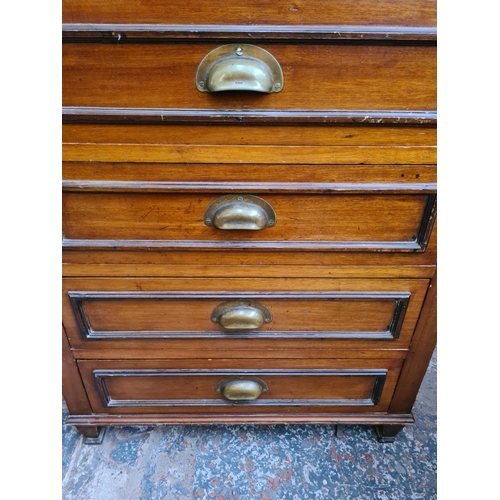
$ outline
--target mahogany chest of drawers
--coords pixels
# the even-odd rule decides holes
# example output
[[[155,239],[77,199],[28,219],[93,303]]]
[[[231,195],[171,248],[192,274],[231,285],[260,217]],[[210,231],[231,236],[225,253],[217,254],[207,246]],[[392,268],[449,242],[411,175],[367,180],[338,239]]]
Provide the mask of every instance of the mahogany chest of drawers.
[[[308,423],[375,425],[380,441],[390,442],[403,427],[413,423],[411,409],[436,342],[436,6],[434,1],[352,0],[273,2],[235,0],[216,9],[213,2],[114,0],[63,0],[63,392],[70,414],[66,422],[77,427],[92,443],[102,426],[131,424]]]

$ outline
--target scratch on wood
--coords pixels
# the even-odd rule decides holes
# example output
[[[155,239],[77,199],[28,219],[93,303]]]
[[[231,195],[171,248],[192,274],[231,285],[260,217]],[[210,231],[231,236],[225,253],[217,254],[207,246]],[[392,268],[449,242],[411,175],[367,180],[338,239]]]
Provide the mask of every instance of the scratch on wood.
[[[148,212],[143,216],[140,218],[144,220],[153,210],[153,208],[152,208],[148,211],[150,212]]]

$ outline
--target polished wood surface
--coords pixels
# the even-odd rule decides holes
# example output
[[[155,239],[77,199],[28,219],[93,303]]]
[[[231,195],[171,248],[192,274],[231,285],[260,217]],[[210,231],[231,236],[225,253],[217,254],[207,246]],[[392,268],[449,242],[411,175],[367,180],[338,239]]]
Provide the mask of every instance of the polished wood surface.
[[[224,4],[223,8],[215,8],[212,2],[198,2],[191,9],[185,0],[170,0],[167,7],[162,0],[151,0],[146,3],[139,0],[114,0],[110,3],[97,0],[63,0],[63,23],[88,23],[92,24],[117,23],[180,24],[194,25],[203,24],[225,25],[231,24],[251,27],[256,24],[269,25],[309,25],[421,26],[436,27],[436,0],[406,0],[402,3],[389,0],[336,0],[328,6],[321,0],[297,0],[292,3],[285,0],[276,0],[272,2],[263,2],[259,0],[236,0]]]
[[[436,189],[437,174],[435,165],[247,165],[243,168],[238,164],[218,165],[197,164],[131,163],[63,162],[63,190],[68,191],[96,190],[102,191],[158,191],[168,188],[179,192],[199,189],[214,191],[224,189],[234,191],[243,189],[247,192],[271,192],[277,189],[298,193],[311,192],[324,193],[336,190],[355,192],[360,190],[419,192]]]
[[[95,106],[137,108],[261,109],[286,109],[399,110],[436,110],[436,47],[336,46],[322,45],[306,46],[259,44],[278,60],[283,70],[284,83],[282,92],[268,95],[257,92],[199,92],[195,86],[194,78],[199,62],[218,45],[210,44],[171,45],[141,44],[120,45],[79,43],[63,45],[63,106]],[[325,71],[325,60],[330,65]]]
[[[261,278],[239,279],[225,277],[221,280],[191,279],[63,279],[63,313],[65,317],[67,333],[72,346],[79,349],[218,349],[223,350],[320,348],[327,349],[402,349],[407,347],[411,339],[428,286],[428,280],[374,280]],[[252,332],[227,332],[211,321],[211,313],[217,305],[228,300],[245,300],[250,298],[264,304],[272,313],[273,321]],[[148,357],[143,354],[137,351],[136,357]]]
[[[165,124],[161,126],[143,124],[139,125],[121,124],[71,124],[62,125],[62,143],[126,144],[144,144],[245,145],[283,145],[294,146],[299,145],[348,146],[437,146],[437,127],[398,126],[376,126],[346,125],[335,127],[316,124],[300,125],[271,125],[263,123],[258,126],[238,124],[224,125],[181,125]],[[199,168],[204,167],[200,163]]]
[[[391,412],[396,413],[403,413],[410,412],[418,393],[422,380],[425,375],[437,341],[437,275],[435,275],[431,281],[419,321],[405,362],[394,398],[391,404]]]
[[[318,360],[313,363],[309,360],[278,360],[271,362],[259,360],[219,360],[215,361],[192,360],[190,364],[191,370],[185,370],[186,363],[176,360],[154,361],[110,361],[86,360],[77,362],[94,411],[112,413],[174,413],[178,412],[193,413],[200,407],[214,413],[226,413],[230,407],[232,413],[255,411],[260,413],[273,412],[279,407],[281,412],[299,411],[313,413],[317,411],[352,411],[354,405],[359,411],[384,411],[390,401],[402,361],[394,359],[365,360]],[[257,377],[266,382],[270,389],[257,400],[241,404],[226,401],[221,395],[215,392],[215,386],[219,381],[234,377]]]
[[[387,327],[393,319],[395,299],[387,298],[378,298],[352,298],[348,296],[335,302],[335,295],[324,299],[311,297],[282,299],[267,298],[264,305],[272,312],[273,318],[271,323],[262,325],[261,330],[249,332],[241,331],[233,333],[225,331],[220,325],[211,321],[211,312],[222,302],[230,296],[217,299],[169,299],[154,298],[141,300],[139,295],[134,299],[122,299],[118,293],[115,299],[105,300],[89,300],[83,299],[83,306],[93,332],[102,332],[104,337],[108,331],[112,339],[115,331],[118,338],[121,332],[136,333],[138,338],[150,335],[153,338],[162,333],[166,337],[185,334],[190,334],[194,337],[205,335],[210,336],[210,332],[224,333],[226,338],[245,336],[261,337],[278,332],[284,337],[296,332],[320,332],[343,333],[376,338],[387,332]]]
[[[208,277],[251,277],[257,275],[263,277],[356,277],[413,278],[426,277],[430,278],[434,275],[437,253],[437,228],[435,223],[425,252],[416,253],[360,252],[334,252],[320,251],[304,254],[300,252],[278,251],[269,252],[264,250],[220,252],[196,251],[192,249],[187,257],[185,250],[154,251],[144,252],[123,249],[116,253],[113,249],[89,250],[66,248],[63,252],[64,274],[69,276],[109,276]]]
[[[198,25],[194,30],[192,25],[180,24],[115,24],[77,24],[65,23],[62,34],[65,42],[108,42],[124,43],[176,41],[184,42],[205,40],[231,43],[238,42],[247,43],[250,37],[253,42],[271,41],[275,42],[285,40],[290,43],[299,42],[304,44],[321,42],[346,43],[369,42],[375,44],[407,44],[436,45],[437,31],[436,27],[414,26],[386,26],[308,25],[304,31],[293,25],[222,25],[218,24]]]
[[[100,425],[335,423],[376,425],[380,441],[389,443],[404,426],[413,424],[411,410],[436,341],[436,160],[436,0],[348,0],[283,2],[233,1],[216,10],[209,2],[171,2],[127,0],[63,0],[63,361],[63,391],[70,413],[67,421],[85,435],[96,438]],[[193,81],[199,62],[211,49],[227,43],[249,41],[272,52],[285,73],[283,91],[269,95],[246,92],[201,93]],[[217,197],[227,194],[259,196],[272,204],[278,223],[259,231],[222,231],[204,224],[205,208]],[[254,330],[227,331],[211,320],[214,308],[228,300],[257,301],[268,308],[273,319]],[[214,390],[222,380],[248,377],[264,380],[270,389],[253,402],[229,402]]]
[[[92,411],[84,389],[78,368],[74,360],[65,330],[63,325],[62,330],[62,389],[68,409],[70,413],[78,414],[91,413]]]
[[[200,145],[196,146],[176,145],[98,144],[83,144],[65,143],[62,149],[63,161],[125,162],[162,163],[189,163],[196,162],[214,164],[239,163],[243,164],[264,163],[303,164],[307,165],[342,164],[435,164],[437,160],[436,148],[424,146],[404,146],[398,147],[378,146],[235,146]]]
[[[433,126],[437,124],[437,110],[345,110],[331,109],[327,110],[265,109],[252,110],[242,109],[231,109],[227,110],[195,108],[149,108],[93,107],[63,106],[62,111],[63,124],[123,124],[167,125],[174,124],[194,125],[207,124],[217,125],[232,124],[240,124],[245,125],[252,124],[293,125],[303,124],[316,125],[378,125]]]
[[[267,194],[262,198],[271,205],[276,213],[276,224],[258,231],[224,230],[205,225],[204,214],[210,203],[226,193],[205,194],[200,192],[195,194],[160,193],[63,193],[63,234],[65,240],[89,240],[76,245],[85,246],[100,245],[99,241],[110,240],[113,247],[128,246],[148,246],[150,241],[157,242],[159,247],[214,248],[307,248],[358,249],[396,251],[412,251],[420,249],[425,244],[417,241],[423,225],[429,225],[428,205],[433,202],[429,195],[413,195],[393,194],[389,195],[357,194],[308,195]]]
[[[222,356],[229,359],[256,359],[272,361],[278,359],[397,359],[403,360],[406,356],[408,349],[373,349],[375,343],[360,342],[365,347],[361,348],[353,348],[353,342],[346,343],[339,341],[335,341],[335,349],[325,348],[325,342],[318,341],[280,342],[280,345],[284,345],[283,349],[276,349],[270,341],[266,346],[262,346],[263,342],[258,342],[260,348],[252,348],[253,342],[249,345],[248,340],[243,347],[225,348],[227,344],[214,348],[213,342],[207,347],[202,349],[192,348],[187,348],[175,342],[171,349],[159,348],[123,348],[123,344],[110,348],[88,349],[73,349],[72,353],[75,360],[131,360],[135,359],[154,360],[174,359],[185,360],[187,367],[192,359],[217,359]],[[236,340],[229,345],[243,344]],[[346,348],[341,348],[344,343]]]
[[[296,411],[287,413],[280,412],[276,413],[260,414],[255,412],[238,414],[230,413],[218,413],[216,420],[218,424],[250,425],[301,424],[322,424],[326,425],[339,424],[362,425],[381,425],[390,423],[392,425],[414,425],[415,421],[412,415],[360,412],[325,413],[321,412],[305,414]],[[129,425],[214,425],[214,413],[199,412],[195,414],[178,413],[174,414],[147,414],[143,413],[127,414],[115,414],[69,415],[66,421],[67,425],[100,425],[104,426]]]

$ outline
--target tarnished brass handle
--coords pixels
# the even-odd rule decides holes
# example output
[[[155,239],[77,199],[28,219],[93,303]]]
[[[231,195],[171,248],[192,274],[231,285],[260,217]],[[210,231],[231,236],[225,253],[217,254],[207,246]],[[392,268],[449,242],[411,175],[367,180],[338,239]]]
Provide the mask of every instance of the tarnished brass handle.
[[[256,196],[250,195],[226,195],[218,198],[211,203],[207,208],[204,215],[204,220],[206,225],[215,227],[224,230],[260,230],[266,227],[275,225],[276,221],[276,215],[274,210],[270,204],[264,200]]]
[[[257,399],[263,392],[267,392],[268,388],[267,384],[262,380],[256,377],[246,377],[245,379],[241,378],[237,379],[231,378],[224,379],[218,382],[215,388],[216,392],[220,393],[227,399],[233,401],[249,401]]]
[[[257,46],[248,44],[229,44],[217,48],[208,53],[199,64],[196,75],[196,85],[198,90],[202,92],[215,92],[241,90],[267,93],[280,92],[283,87],[283,73],[277,60],[267,51]]]
[[[272,315],[268,308],[261,304],[255,301],[228,301],[221,304],[214,309],[211,316],[212,321],[219,324],[224,328],[228,330],[250,330],[259,328],[264,323],[270,323],[272,320]]]

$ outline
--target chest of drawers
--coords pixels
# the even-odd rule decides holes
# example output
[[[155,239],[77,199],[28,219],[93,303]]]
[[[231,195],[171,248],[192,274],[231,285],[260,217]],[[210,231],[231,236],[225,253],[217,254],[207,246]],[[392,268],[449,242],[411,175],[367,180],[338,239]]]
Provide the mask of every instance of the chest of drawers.
[[[165,2],[63,0],[63,392],[70,414],[66,422],[77,427],[92,443],[98,441],[101,426],[126,424],[309,423],[374,425],[381,441],[390,442],[405,425],[413,424],[411,409],[436,342],[436,52],[435,1],[348,0],[295,2],[234,1],[215,11],[213,3]]]

